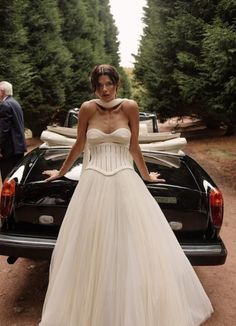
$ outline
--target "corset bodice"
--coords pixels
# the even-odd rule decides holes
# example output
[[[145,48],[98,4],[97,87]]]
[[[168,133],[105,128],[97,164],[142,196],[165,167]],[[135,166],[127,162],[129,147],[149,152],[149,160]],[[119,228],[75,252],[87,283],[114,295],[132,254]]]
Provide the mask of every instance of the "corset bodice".
[[[113,132],[108,134],[103,132],[98,129],[92,128],[87,131],[87,140],[89,148],[90,154],[90,159],[86,169],[91,169],[96,170],[106,175],[112,175],[124,169],[133,169],[133,162],[132,157],[129,151],[129,146],[131,134],[129,129],[125,128],[119,128]]]

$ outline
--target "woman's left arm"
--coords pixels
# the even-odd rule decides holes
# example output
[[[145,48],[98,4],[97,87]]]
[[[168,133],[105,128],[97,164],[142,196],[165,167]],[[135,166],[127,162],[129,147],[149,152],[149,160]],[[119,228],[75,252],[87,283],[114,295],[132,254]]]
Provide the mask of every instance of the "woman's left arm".
[[[152,182],[165,182],[165,180],[163,179],[159,179],[160,174],[156,172],[153,172],[149,173],[140,148],[138,139],[139,133],[139,110],[138,106],[136,102],[132,100],[128,100],[125,104],[124,110],[129,120],[129,124],[131,132],[130,149],[129,149],[131,154],[138,169],[142,177],[145,181]]]

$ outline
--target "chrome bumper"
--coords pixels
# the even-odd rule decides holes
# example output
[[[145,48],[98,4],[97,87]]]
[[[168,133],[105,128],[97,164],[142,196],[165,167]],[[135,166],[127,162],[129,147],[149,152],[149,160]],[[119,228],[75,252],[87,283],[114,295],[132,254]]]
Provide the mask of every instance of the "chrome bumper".
[[[0,255],[10,256],[15,257],[22,257],[34,259],[50,259],[52,252],[56,242],[56,239],[48,239],[36,237],[29,237],[12,235],[0,234]],[[180,244],[184,252],[190,261],[192,265],[219,265],[224,264],[227,256],[227,251],[220,237],[217,242],[212,244],[208,243],[202,244]]]
[[[36,237],[30,237],[11,235],[0,234],[0,255],[10,256],[15,257],[22,257],[34,259],[50,259],[52,252],[56,242],[56,239],[48,239]]]
[[[224,264],[227,256],[227,249],[226,249],[224,244],[220,238],[219,238],[217,243],[209,244],[181,244],[181,246],[185,254],[188,258],[190,261],[192,265],[220,265]]]

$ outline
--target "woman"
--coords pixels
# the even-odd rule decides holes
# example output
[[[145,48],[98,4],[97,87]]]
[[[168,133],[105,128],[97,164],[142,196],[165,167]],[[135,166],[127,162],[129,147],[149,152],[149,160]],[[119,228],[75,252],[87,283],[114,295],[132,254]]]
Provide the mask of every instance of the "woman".
[[[198,326],[210,316],[213,310],[210,302],[192,267],[188,261],[158,205],[147,189],[142,180],[134,170],[132,160],[134,160],[143,179],[150,182],[164,182],[157,173],[148,173],[138,142],[139,126],[139,116],[137,104],[130,100],[115,99],[119,82],[119,75],[113,67],[108,65],[98,65],[93,71],[91,77],[92,86],[98,99],[85,102],[80,108],[77,139],[60,171],[45,171],[44,173],[51,176],[46,181],[54,180],[64,175],[84,149],[86,141],[90,151],[90,157],[72,198],[62,225],[52,259],[50,273],[50,278],[40,326]]]

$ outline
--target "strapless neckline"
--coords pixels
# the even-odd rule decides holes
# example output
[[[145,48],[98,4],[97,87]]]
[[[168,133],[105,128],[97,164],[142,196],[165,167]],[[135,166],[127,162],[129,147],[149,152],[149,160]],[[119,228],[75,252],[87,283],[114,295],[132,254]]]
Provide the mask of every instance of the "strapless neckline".
[[[129,131],[131,130],[125,127],[121,127],[119,128],[118,128],[113,131],[109,133],[104,132],[101,130],[97,128],[90,128],[86,131],[88,132],[94,130],[95,130],[105,135],[111,135],[119,131],[120,130],[127,130],[130,134],[131,132]]]

